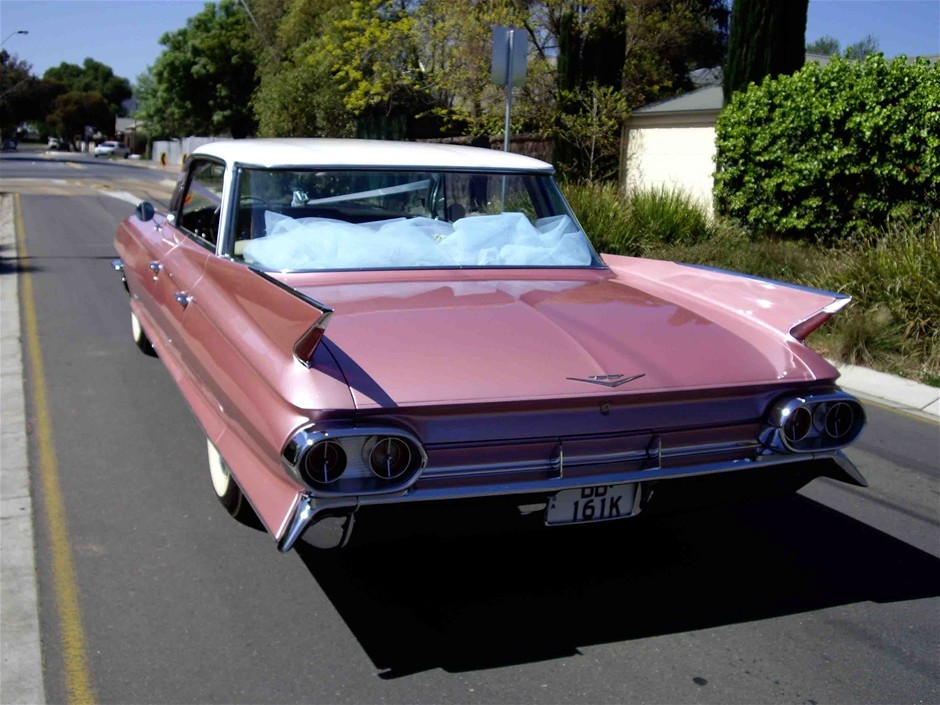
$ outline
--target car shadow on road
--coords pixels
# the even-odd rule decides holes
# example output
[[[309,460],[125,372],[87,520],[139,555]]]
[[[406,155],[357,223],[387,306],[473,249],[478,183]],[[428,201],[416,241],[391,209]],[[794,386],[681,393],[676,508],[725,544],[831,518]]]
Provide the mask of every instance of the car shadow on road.
[[[37,271],[37,267],[31,263],[33,258],[21,258],[17,252],[15,245],[10,245],[0,244],[0,275]]]
[[[805,497],[794,496],[751,504],[657,519],[586,527],[524,529],[491,516],[492,524],[480,536],[459,512],[436,513],[423,507],[408,517],[406,526],[361,519],[355,541],[345,552],[326,554],[302,545],[297,552],[386,680],[437,668],[457,673],[574,655],[581,646],[629,640],[771,618],[864,601],[883,603],[920,599],[940,595],[940,559]]]

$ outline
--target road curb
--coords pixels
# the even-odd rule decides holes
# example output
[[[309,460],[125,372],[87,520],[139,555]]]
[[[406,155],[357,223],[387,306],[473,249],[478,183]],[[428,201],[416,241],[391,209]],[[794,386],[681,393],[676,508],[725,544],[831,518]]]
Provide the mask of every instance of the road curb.
[[[842,388],[859,396],[908,413],[936,422],[940,423],[940,388],[934,387],[889,374],[866,368],[849,364],[832,362],[840,372],[839,384]]]
[[[35,543],[27,445],[24,379],[19,312],[18,277],[14,269],[0,272],[0,395],[2,399],[0,431],[0,519],[3,529],[0,545],[0,619],[3,631],[0,649],[3,676],[0,682],[0,702],[8,704],[45,703],[40,642],[37,577],[34,548]],[[15,231],[15,200],[12,194],[0,194],[0,249],[9,260],[15,258],[17,250]]]

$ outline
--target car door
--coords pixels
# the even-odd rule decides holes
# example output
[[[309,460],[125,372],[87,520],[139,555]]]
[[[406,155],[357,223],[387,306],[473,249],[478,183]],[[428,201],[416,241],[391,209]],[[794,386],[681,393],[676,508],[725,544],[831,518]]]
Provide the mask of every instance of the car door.
[[[189,163],[186,178],[174,200],[170,221],[164,228],[168,235],[161,240],[165,246],[155,263],[153,297],[155,315],[166,336],[167,347],[174,358],[188,368],[193,364],[193,342],[185,329],[190,306],[194,301],[193,291],[202,275],[209,257],[214,255],[219,236],[222,198],[225,176],[225,165],[215,160],[204,158],[193,158]]]

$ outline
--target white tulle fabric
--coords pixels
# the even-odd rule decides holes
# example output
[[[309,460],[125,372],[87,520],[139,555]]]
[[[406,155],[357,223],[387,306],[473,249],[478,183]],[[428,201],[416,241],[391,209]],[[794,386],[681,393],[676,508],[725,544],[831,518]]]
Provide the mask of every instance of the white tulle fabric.
[[[272,270],[404,268],[470,266],[589,266],[592,261],[591,250],[583,233],[567,215],[554,216],[531,222],[520,212],[466,217],[451,223],[421,217],[396,219],[357,224],[326,218],[294,218],[266,210],[265,221],[267,236],[247,241],[243,255],[245,261]]]

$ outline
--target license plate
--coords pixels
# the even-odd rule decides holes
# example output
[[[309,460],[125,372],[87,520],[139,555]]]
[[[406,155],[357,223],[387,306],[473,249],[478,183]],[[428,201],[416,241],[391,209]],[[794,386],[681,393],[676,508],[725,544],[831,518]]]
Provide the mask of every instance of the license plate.
[[[546,524],[553,525],[602,521],[632,516],[637,487],[636,483],[573,489],[560,491],[549,500],[546,511]]]

